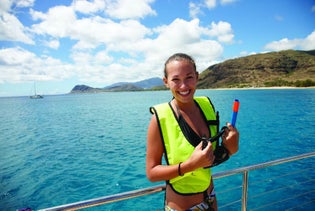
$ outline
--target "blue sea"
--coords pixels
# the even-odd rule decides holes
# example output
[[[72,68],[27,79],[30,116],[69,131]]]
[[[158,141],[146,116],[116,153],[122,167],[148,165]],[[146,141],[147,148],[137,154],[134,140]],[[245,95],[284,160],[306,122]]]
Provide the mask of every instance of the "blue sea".
[[[145,172],[146,138],[147,128],[150,118],[149,107],[153,105],[171,100],[170,91],[147,91],[145,92],[112,92],[97,94],[68,95],[46,96],[42,99],[32,100],[27,97],[0,97],[0,210],[11,211],[26,207],[36,210],[158,185],[163,183],[152,183],[147,180]],[[214,173],[315,151],[315,89],[254,89],[250,90],[197,90],[196,95],[208,95],[219,112],[222,126],[231,119],[233,100],[239,98],[240,106],[236,125],[240,133],[240,144],[239,151],[225,163],[212,169]],[[288,208],[295,210],[311,210],[315,208],[315,194],[314,157],[295,162],[249,172],[248,210],[267,210],[284,210]],[[220,210],[240,210],[240,203],[225,206],[235,200],[240,200],[242,174],[215,180],[216,189]],[[88,209],[89,210],[162,210],[164,201],[163,192],[129,200]],[[230,192],[224,191],[231,188]],[[283,201],[280,205],[276,202]],[[271,207],[265,206],[271,203]]]

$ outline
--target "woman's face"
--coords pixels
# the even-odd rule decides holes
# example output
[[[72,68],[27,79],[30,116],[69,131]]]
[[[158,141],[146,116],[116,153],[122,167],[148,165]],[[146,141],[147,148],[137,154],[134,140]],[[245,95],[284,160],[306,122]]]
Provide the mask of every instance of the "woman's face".
[[[173,95],[176,100],[182,103],[187,103],[192,101],[196,89],[196,85],[198,80],[198,72],[194,69],[194,65],[189,61],[185,60],[173,60],[166,65],[167,77],[168,78],[163,78],[164,83],[171,91]]]

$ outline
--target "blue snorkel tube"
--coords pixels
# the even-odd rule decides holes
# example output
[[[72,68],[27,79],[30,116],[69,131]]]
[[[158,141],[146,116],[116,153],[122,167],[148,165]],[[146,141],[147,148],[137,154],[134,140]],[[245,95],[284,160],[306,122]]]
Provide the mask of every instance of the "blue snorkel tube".
[[[233,127],[235,127],[237,116],[239,108],[240,103],[238,99],[236,99],[234,100],[233,109],[232,118],[231,123]]]

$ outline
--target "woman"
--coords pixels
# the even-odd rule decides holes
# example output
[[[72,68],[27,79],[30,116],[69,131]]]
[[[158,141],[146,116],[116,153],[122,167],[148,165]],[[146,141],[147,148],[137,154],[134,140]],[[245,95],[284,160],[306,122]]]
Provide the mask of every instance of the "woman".
[[[170,57],[166,62],[164,66],[164,76],[163,80],[166,87],[170,89],[174,98],[168,103],[157,105],[151,108],[152,117],[148,128],[147,141],[146,173],[149,180],[153,182],[165,180],[167,182],[165,194],[165,210],[217,210],[217,205],[214,191],[214,187],[209,168],[213,163],[215,158],[214,153],[215,143],[210,143],[203,147],[201,140],[209,138],[215,135],[219,126],[208,122],[218,122],[212,105],[210,101],[207,97],[198,98],[194,96],[198,79],[198,74],[194,60],[186,54],[178,53]],[[227,123],[228,128],[222,138],[224,146],[230,155],[234,154],[238,149],[238,144],[239,136],[238,132],[231,124]],[[164,153],[167,165],[162,165],[162,157]]]

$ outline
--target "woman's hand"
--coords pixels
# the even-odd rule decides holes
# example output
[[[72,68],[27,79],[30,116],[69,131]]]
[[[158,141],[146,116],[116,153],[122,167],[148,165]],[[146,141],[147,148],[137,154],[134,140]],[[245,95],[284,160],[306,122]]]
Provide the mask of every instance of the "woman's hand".
[[[188,160],[186,161],[184,165],[187,166],[186,172],[195,170],[196,169],[204,167],[208,167],[211,166],[214,161],[215,157],[213,151],[211,142],[208,142],[206,148],[202,149],[202,142],[197,146]]]
[[[228,130],[227,128],[222,138],[223,142],[222,142],[224,146],[229,152],[229,154],[230,156],[234,154],[238,151],[239,145],[239,133],[236,128],[235,128],[229,123],[227,123]]]

